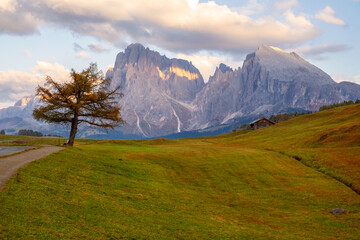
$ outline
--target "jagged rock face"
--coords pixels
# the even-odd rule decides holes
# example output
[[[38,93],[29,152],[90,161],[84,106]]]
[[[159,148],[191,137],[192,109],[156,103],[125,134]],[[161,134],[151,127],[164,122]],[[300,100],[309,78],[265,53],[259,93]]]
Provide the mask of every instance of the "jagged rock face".
[[[116,86],[120,84],[123,88],[124,98],[119,102],[122,106],[123,116],[127,123],[126,127],[122,128],[125,133],[141,135],[146,137],[159,136],[181,131],[189,128],[191,115],[193,108],[191,104],[198,92],[203,88],[205,84],[201,75],[197,68],[187,61],[178,59],[169,59],[163,56],[158,53],[145,48],[139,44],[132,44],[126,49],[124,53],[119,53],[116,59],[115,65],[113,69],[107,72],[107,77],[112,77],[112,85]]]
[[[118,53],[115,64],[113,69],[108,71],[107,76],[113,77],[113,84],[122,84],[124,92],[136,88],[135,90],[141,91],[148,87],[160,91],[177,100],[185,102],[191,102],[199,91],[205,86],[204,81],[198,69],[186,60],[176,59],[169,59],[165,56],[161,56],[158,52],[152,51],[139,44],[132,44],[127,47],[124,53]]]
[[[256,52],[247,56],[242,69],[242,78],[244,82],[244,87],[241,98],[245,100],[241,109],[247,109],[244,113],[250,114],[250,110],[256,113],[267,110],[270,113],[275,113],[288,108],[316,111],[322,105],[351,99],[339,92],[339,85],[331,79],[331,77],[321,70],[307,62],[294,53],[286,53],[278,49],[266,46],[261,46]],[[358,98],[360,95],[360,91],[358,91]]]
[[[17,134],[18,130],[23,129],[30,129],[45,132],[49,129],[49,125],[40,123],[33,119],[32,114],[33,110],[39,103],[39,98],[35,96],[28,96],[21,99],[12,106],[7,108],[0,109],[0,129],[6,129],[6,134]]]
[[[327,84],[331,84],[336,83],[331,79],[332,78],[320,69],[309,63],[300,57],[295,53],[287,53],[278,48],[263,45],[258,48],[256,52],[248,55],[245,61],[246,66],[243,67],[244,70],[248,70],[247,66],[257,69],[259,67],[270,76],[267,77],[270,79],[276,79],[283,82],[299,82],[299,81],[312,84],[321,85]]]
[[[238,117],[242,116],[242,113],[236,113],[239,99],[239,91],[242,87],[241,74],[241,70],[240,68],[234,71],[229,67],[221,63],[220,66],[216,68],[214,75],[210,77],[208,82],[204,89],[198,94],[194,102],[194,105],[198,106],[195,114],[194,112],[193,129],[199,129],[220,124],[225,120],[227,116]]]
[[[37,97],[33,96],[26,96],[28,97],[24,97],[17,102],[13,106],[6,108],[0,109],[0,119],[4,118],[21,117],[27,119],[32,119],[32,114],[33,110],[38,103],[39,103],[39,99]]]
[[[320,106],[342,101],[360,98],[360,86],[353,83],[336,83],[323,71],[307,62],[295,53],[286,53],[280,49],[264,45],[259,47],[257,51],[247,56],[242,68],[234,71],[228,67],[222,64],[218,67],[206,86],[198,95],[195,101],[200,106],[195,116],[198,128],[206,127],[226,123],[231,120],[245,116],[264,114],[272,114],[284,111],[296,111],[300,110],[314,111],[318,110]]]
[[[234,70],[224,64],[220,64],[206,85],[197,68],[187,61],[178,59],[170,59],[146,48],[139,44],[132,44],[123,52],[118,54],[115,63],[114,68],[109,70],[106,75],[112,78],[112,87],[121,85],[124,96],[119,102],[122,107],[122,115],[128,124],[115,130],[116,137],[121,136],[125,138],[138,138],[162,136],[183,131],[194,130],[226,124],[232,124],[240,119],[248,119],[252,116],[275,114],[279,112],[300,111],[307,110],[314,111],[318,110],[320,106],[344,101],[360,99],[360,85],[348,82],[336,83],[323,71],[307,62],[295,53],[287,53],[277,48],[262,45],[255,52],[248,55],[242,67]],[[31,115],[33,108],[39,103],[37,98],[24,98],[11,107],[4,109],[0,109],[0,129],[13,127],[15,128],[27,126],[35,130],[46,130],[51,133],[56,133],[54,126],[44,124],[40,125],[33,120]],[[90,128],[84,125],[79,128],[79,137],[84,137],[96,134],[105,135],[103,130]]]

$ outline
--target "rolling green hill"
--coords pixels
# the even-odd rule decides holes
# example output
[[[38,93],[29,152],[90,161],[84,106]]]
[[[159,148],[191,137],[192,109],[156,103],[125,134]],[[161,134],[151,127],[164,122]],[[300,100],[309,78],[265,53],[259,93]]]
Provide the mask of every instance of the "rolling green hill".
[[[77,145],[32,163],[23,169],[9,182],[0,196],[0,239],[358,239],[360,235],[360,196],[354,191],[359,191],[360,173],[360,104],[302,116],[265,129],[232,133],[214,137],[174,140],[158,139],[147,141],[79,141]],[[332,215],[330,210],[339,207],[346,209],[348,214]]]
[[[306,165],[314,168],[345,183],[355,191],[360,194],[360,104],[350,106],[340,107],[312,114],[308,114],[276,125],[272,127],[262,129],[255,131],[245,132],[237,134],[220,135],[221,141],[234,143],[249,147],[263,148],[272,151],[276,151],[287,155],[299,160]]]

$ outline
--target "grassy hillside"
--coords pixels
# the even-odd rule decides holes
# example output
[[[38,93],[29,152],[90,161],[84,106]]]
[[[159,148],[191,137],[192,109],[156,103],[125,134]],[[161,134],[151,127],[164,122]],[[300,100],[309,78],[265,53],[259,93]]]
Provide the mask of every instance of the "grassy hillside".
[[[248,147],[264,148],[269,150],[276,151],[294,157],[303,163],[331,176],[343,182],[360,194],[360,104],[350,106],[340,107],[312,114],[308,114],[285,122],[280,123],[274,126],[254,131],[223,135],[216,138],[216,141],[221,141]]]
[[[251,145],[258,144],[265,147],[265,146],[290,149],[295,148],[308,148],[331,147],[360,147],[360,104],[350,106],[340,107],[325,111],[319,112],[312,114],[307,114],[278,124],[269,128],[265,128],[257,131],[253,131],[239,134],[235,133],[218,136],[221,138],[227,137],[240,143],[247,143]]]
[[[37,161],[24,168],[9,182],[0,196],[0,239],[216,239],[357,239],[360,235],[360,196],[333,177],[347,175],[350,183],[355,183],[359,176],[359,127],[360,105],[355,105],[304,116],[261,130],[227,134],[218,137],[175,140],[158,139],[149,141],[87,141]],[[336,207],[346,208],[348,214],[335,216],[329,211]],[[302,162],[317,167],[318,171],[305,166]]]

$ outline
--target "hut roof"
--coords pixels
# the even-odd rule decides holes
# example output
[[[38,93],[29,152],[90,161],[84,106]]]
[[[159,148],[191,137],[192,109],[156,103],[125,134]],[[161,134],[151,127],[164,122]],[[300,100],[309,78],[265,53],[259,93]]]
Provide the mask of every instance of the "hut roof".
[[[259,119],[258,119],[250,123],[250,125],[254,124],[262,120],[265,120],[273,124],[275,124],[275,123],[266,118],[261,118]]]

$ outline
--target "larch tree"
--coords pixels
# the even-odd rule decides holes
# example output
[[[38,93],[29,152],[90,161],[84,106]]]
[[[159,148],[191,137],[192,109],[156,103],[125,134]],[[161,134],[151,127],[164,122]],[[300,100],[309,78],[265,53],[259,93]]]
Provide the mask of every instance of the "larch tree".
[[[68,145],[73,146],[79,123],[85,123],[94,126],[107,129],[116,127],[125,123],[121,115],[119,101],[124,95],[120,92],[121,87],[110,88],[111,79],[104,77],[102,71],[98,71],[96,63],[91,63],[89,67],[81,72],[76,72],[75,70],[71,70],[69,81],[61,83],[55,81],[49,76],[46,77],[46,82],[44,86],[38,86],[36,92],[40,99],[40,104],[33,112],[33,117],[37,120],[49,123],[67,124],[71,126]]]

